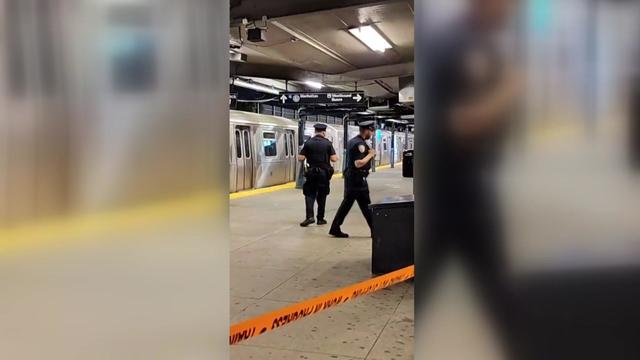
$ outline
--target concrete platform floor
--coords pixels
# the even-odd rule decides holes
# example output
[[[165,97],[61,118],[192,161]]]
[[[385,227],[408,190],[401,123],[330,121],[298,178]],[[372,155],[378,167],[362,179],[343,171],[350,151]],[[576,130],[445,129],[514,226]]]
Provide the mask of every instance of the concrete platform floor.
[[[304,218],[303,196],[300,190],[288,189],[230,201],[231,250],[231,321],[234,323],[370,278],[371,239],[367,225],[358,208],[355,204],[342,229],[352,236],[348,239],[338,239],[328,236],[329,225],[302,228],[298,225]],[[413,335],[414,323],[412,282],[406,282],[336,307],[232,347],[231,360],[258,359],[263,360],[310,359],[353,359],[390,360],[413,359]],[[412,194],[413,181],[402,177],[399,169],[381,169],[370,176],[371,201],[376,202],[387,196]],[[342,198],[343,180],[336,177],[332,183],[331,193],[327,202],[327,221],[332,220]]]
[[[109,226],[103,231],[89,231],[86,224],[69,231],[73,235],[55,236],[10,253],[0,252],[0,359],[41,360],[67,360],[72,359],[101,360],[114,359],[125,360],[226,359],[228,351],[227,309],[229,305],[228,289],[226,222],[222,213],[212,216],[208,208],[185,212],[172,206],[158,209],[163,215],[163,222],[155,218],[149,223],[142,219],[130,219],[128,211],[126,225],[100,217]]]

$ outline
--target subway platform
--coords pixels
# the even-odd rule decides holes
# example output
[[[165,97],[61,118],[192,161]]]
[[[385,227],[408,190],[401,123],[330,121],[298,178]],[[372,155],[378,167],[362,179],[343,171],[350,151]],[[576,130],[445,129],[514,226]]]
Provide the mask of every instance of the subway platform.
[[[230,200],[231,252],[231,322],[235,323],[371,278],[371,241],[369,229],[357,206],[353,207],[342,229],[351,235],[347,240],[328,236],[329,225],[300,228],[299,223],[304,219],[304,203],[301,191],[291,188]],[[354,359],[389,360],[413,359],[413,344],[414,322],[412,281],[408,281],[365,296],[291,323],[283,327],[232,346],[231,355],[232,360],[259,359],[263,360],[288,359]],[[369,180],[372,202],[377,202],[388,196],[412,194],[413,180],[401,177],[401,168],[386,168],[371,174]],[[327,221],[332,220],[342,198],[343,180],[337,177],[332,180],[331,193],[327,200]]]

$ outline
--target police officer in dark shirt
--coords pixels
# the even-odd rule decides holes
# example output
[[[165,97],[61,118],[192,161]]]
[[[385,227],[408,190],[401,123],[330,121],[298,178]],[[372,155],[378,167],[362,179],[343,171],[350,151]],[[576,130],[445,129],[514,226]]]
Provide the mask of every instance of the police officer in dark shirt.
[[[330,180],[333,174],[333,168],[330,162],[336,162],[338,158],[334,148],[330,140],[326,139],[326,131],[327,125],[318,123],[314,125],[315,132],[315,136],[306,141],[301,150],[298,157],[300,161],[306,160],[307,164],[305,171],[305,176],[306,180],[303,187],[303,194],[305,195],[306,215],[306,219],[299,225],[305,227],[316,222],[314,215],[314,204],[317,200],[318,207],[317,216],[317,225],[323,225],[327,223],[324,218],[325,212],[326,197],[330,192]]]
[[[510,115],[518,97],[519,77],[505,53],[501,51],[500,32],[506,24],[516,0],[473,0],[465,16],[430,38],[424,55],[428,65],[417,80],[426,96],[420,99],[420,117],[424,122],[417,151],[423,155],[418,175],[424,182],[416,188],[418,214],[427,214],[416,223],[417,239],[417,256],[422,264],[416,287],[416,301],[418,314],[430,296],[437,275],[447,257],[452,254],[459,255],[472,276],[473,283],[497,328],[504,337],[508,357],[517,359],[516,347],[513,304],[508,285],[502,235],[502,229],[495,175],[495,170],[501,150],[500,145],[509,124]]]
[[[370,209],[368,208],[371,203],[367,179],[371,166],[371,162],[375,157],[375,150],[370,148],[366,141],[372,137],[375,131],[375,122],[372,120],[359,123],[360,130],[358,135],[351,139],[347,145],[346,169],[344,174],[345,182],[345,191],[344,198],[337,212],[332,224],[329,234],[336,237],[345,238],[349,235],[342,232],[341,227],[354,202],[357,202],[370,228],[372,225],[372,217]]]

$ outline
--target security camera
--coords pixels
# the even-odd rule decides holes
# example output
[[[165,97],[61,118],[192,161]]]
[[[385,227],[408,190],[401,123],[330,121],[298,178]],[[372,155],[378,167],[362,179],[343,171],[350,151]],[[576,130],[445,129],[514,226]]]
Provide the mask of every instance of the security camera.
[[[247,29],[247,40],[251,42],[263,42],[267,40],[266,33],[266,29],[256,28],[252,28],[254,29]]]
[[[268,25],[268,20],[266,16],[263,16],[261,20],[262,24],[259,24],[255,21],[251,22],[247,19],[243,19],[243,23],[245,26],[247,33],[247,40],[251,42],[263,42],[267,40],[266,33]]]

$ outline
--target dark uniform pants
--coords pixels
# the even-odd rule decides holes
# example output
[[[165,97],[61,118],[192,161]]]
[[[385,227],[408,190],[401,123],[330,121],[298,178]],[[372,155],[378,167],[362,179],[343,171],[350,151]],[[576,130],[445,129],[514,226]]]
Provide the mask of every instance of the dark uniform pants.
[[[472,191],[457,189],[458,193],[446,192],[433,196],[437,199],[428,206],[432,215],[424,218],[422,223],[424,238],[421,242],[417,255],[422,265],[421,276],[416,287],[416,301],[423,309],[432,296],[435,281],[441,269],[445,259],[454,254],[459,255],[471,275],[472,283],[491,319],[504,339],[509,359],[513,358],[518,346],[517,329],[514,323],[514,305],[507,278],[507,267],[502,240],[502,226],[496,197],[490,189],[476,189]]]
[[[317,168],[315,169],[310,169],[306,176],[306,180],[303,189],[303,193],[305,196],[306,218],[309,219],[314,218],[314,205],[316,201],[318,205],[317,219],[324,219],[325,213],[326,198],[330,192],[329,174],[327,170]]]
[[[343,223],[354,203],[356,201],[370,228],[372,228],[372,215],[369,206],[371,203],[368,186],[364,178],[356,180],[357,184],[354,184],[353,180],[348,177],[345,180],[345,186],[346,186],[344,198],[337,212],[332,224],[332,228],[339,228]]]

